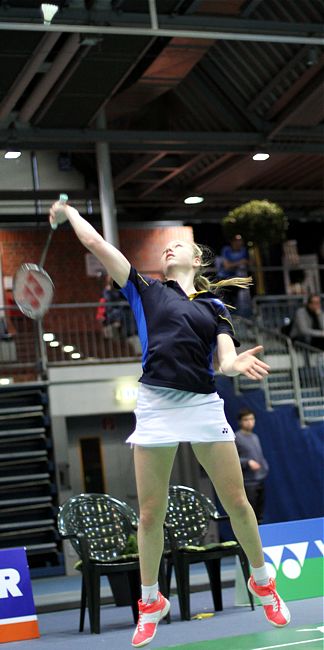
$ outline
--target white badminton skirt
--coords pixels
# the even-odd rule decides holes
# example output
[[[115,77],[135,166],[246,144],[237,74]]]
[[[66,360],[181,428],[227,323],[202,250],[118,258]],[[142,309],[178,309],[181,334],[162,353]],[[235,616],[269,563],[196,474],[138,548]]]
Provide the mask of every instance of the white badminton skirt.
[[[224,409],[224,402],[217,393],[205,394],[191,392],[168,388],[144,385],[140,383],[138,393],[137,406],[135,410],[136,420],[136,429],[126,441],[133,444],[156,446],[172,445],[182,442],[191,442],[196,443],[222,441],[235,441],[235,435],[225,416]]]

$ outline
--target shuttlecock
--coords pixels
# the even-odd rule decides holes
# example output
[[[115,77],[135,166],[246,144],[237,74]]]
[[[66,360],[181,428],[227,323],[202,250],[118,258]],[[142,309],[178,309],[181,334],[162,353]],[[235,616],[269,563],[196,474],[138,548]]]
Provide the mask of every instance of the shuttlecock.
[[[43,13],[44,20],[44,24],[51,24],[52,20],[54,16],[57,12],[59,8],[59,6],[55,4],[42,3],[41,5],[41,9]]]

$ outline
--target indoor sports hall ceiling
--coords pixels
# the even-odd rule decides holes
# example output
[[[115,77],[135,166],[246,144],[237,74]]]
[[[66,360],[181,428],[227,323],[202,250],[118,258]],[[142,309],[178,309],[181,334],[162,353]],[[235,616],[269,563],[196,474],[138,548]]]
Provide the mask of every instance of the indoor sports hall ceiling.
[[[39,0],[0,0],[0,155],[9,149],[52,153],[82,174],[85,188],[69,192],[72,200],[97,200],[96,142],[109,142],[116,205],[119,221],[154,220],[217,221],[230,208],[253,198],[266,198],[279,202],[293,219],[324,218],[323,183],[323,133],[324,101],[323,0],[171,0],[56,0],[59,8],[50,25],[44,25]],[[37,193],[22,188],[11,190],[0,177],[0,202],[12,201],[16,204],[31,199],[48,200],[59,192],[41,185]],[[202,195],[205,200],[200,205],[186,206],[182,200],[190,194]],[[263,162],[255,162],[251,156],[258,151],[270,153],[270,158]],[[25,216],[12,214],[0,221],[22,222]],[[46,215],[38,211],[38,219],[45,222]]]

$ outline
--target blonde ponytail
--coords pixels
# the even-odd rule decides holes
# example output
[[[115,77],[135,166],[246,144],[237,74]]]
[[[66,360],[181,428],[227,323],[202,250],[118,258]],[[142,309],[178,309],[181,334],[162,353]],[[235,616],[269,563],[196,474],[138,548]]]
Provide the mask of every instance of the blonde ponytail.
[[[214,256],[211,250],[207,246],[194,244],[192,244],[194,256],[201,259],[200,267],[198,268],[194,277],[194,286],[197,291],[210,291],[216,294],[223,288],[233,286],[243,289],[248,289],[253,283],[252,277],[235,277],[214,282],[210,281],[206,276],[202,274],[202,269],[205,267],[211,267],[214,262]]]

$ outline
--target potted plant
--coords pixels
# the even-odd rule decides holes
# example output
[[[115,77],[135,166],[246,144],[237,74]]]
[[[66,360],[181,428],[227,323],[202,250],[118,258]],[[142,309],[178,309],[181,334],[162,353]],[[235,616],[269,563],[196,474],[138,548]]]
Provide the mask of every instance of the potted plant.
[[[288,225],[288,221],[281,206],[267,200],[253,200],[239,206],[228,213],[222,220],[222,224],[225,236],[229,239],[233,238],[236,234],[240,234],[246,243],[252,247],[252,256],[255,267],[255,274],[257,293],[261,294],[265,293],[264,286],[264,281],[262,269],[262,259],[260,250],[267,253],[271,244],[275,244],[284,241]]]

